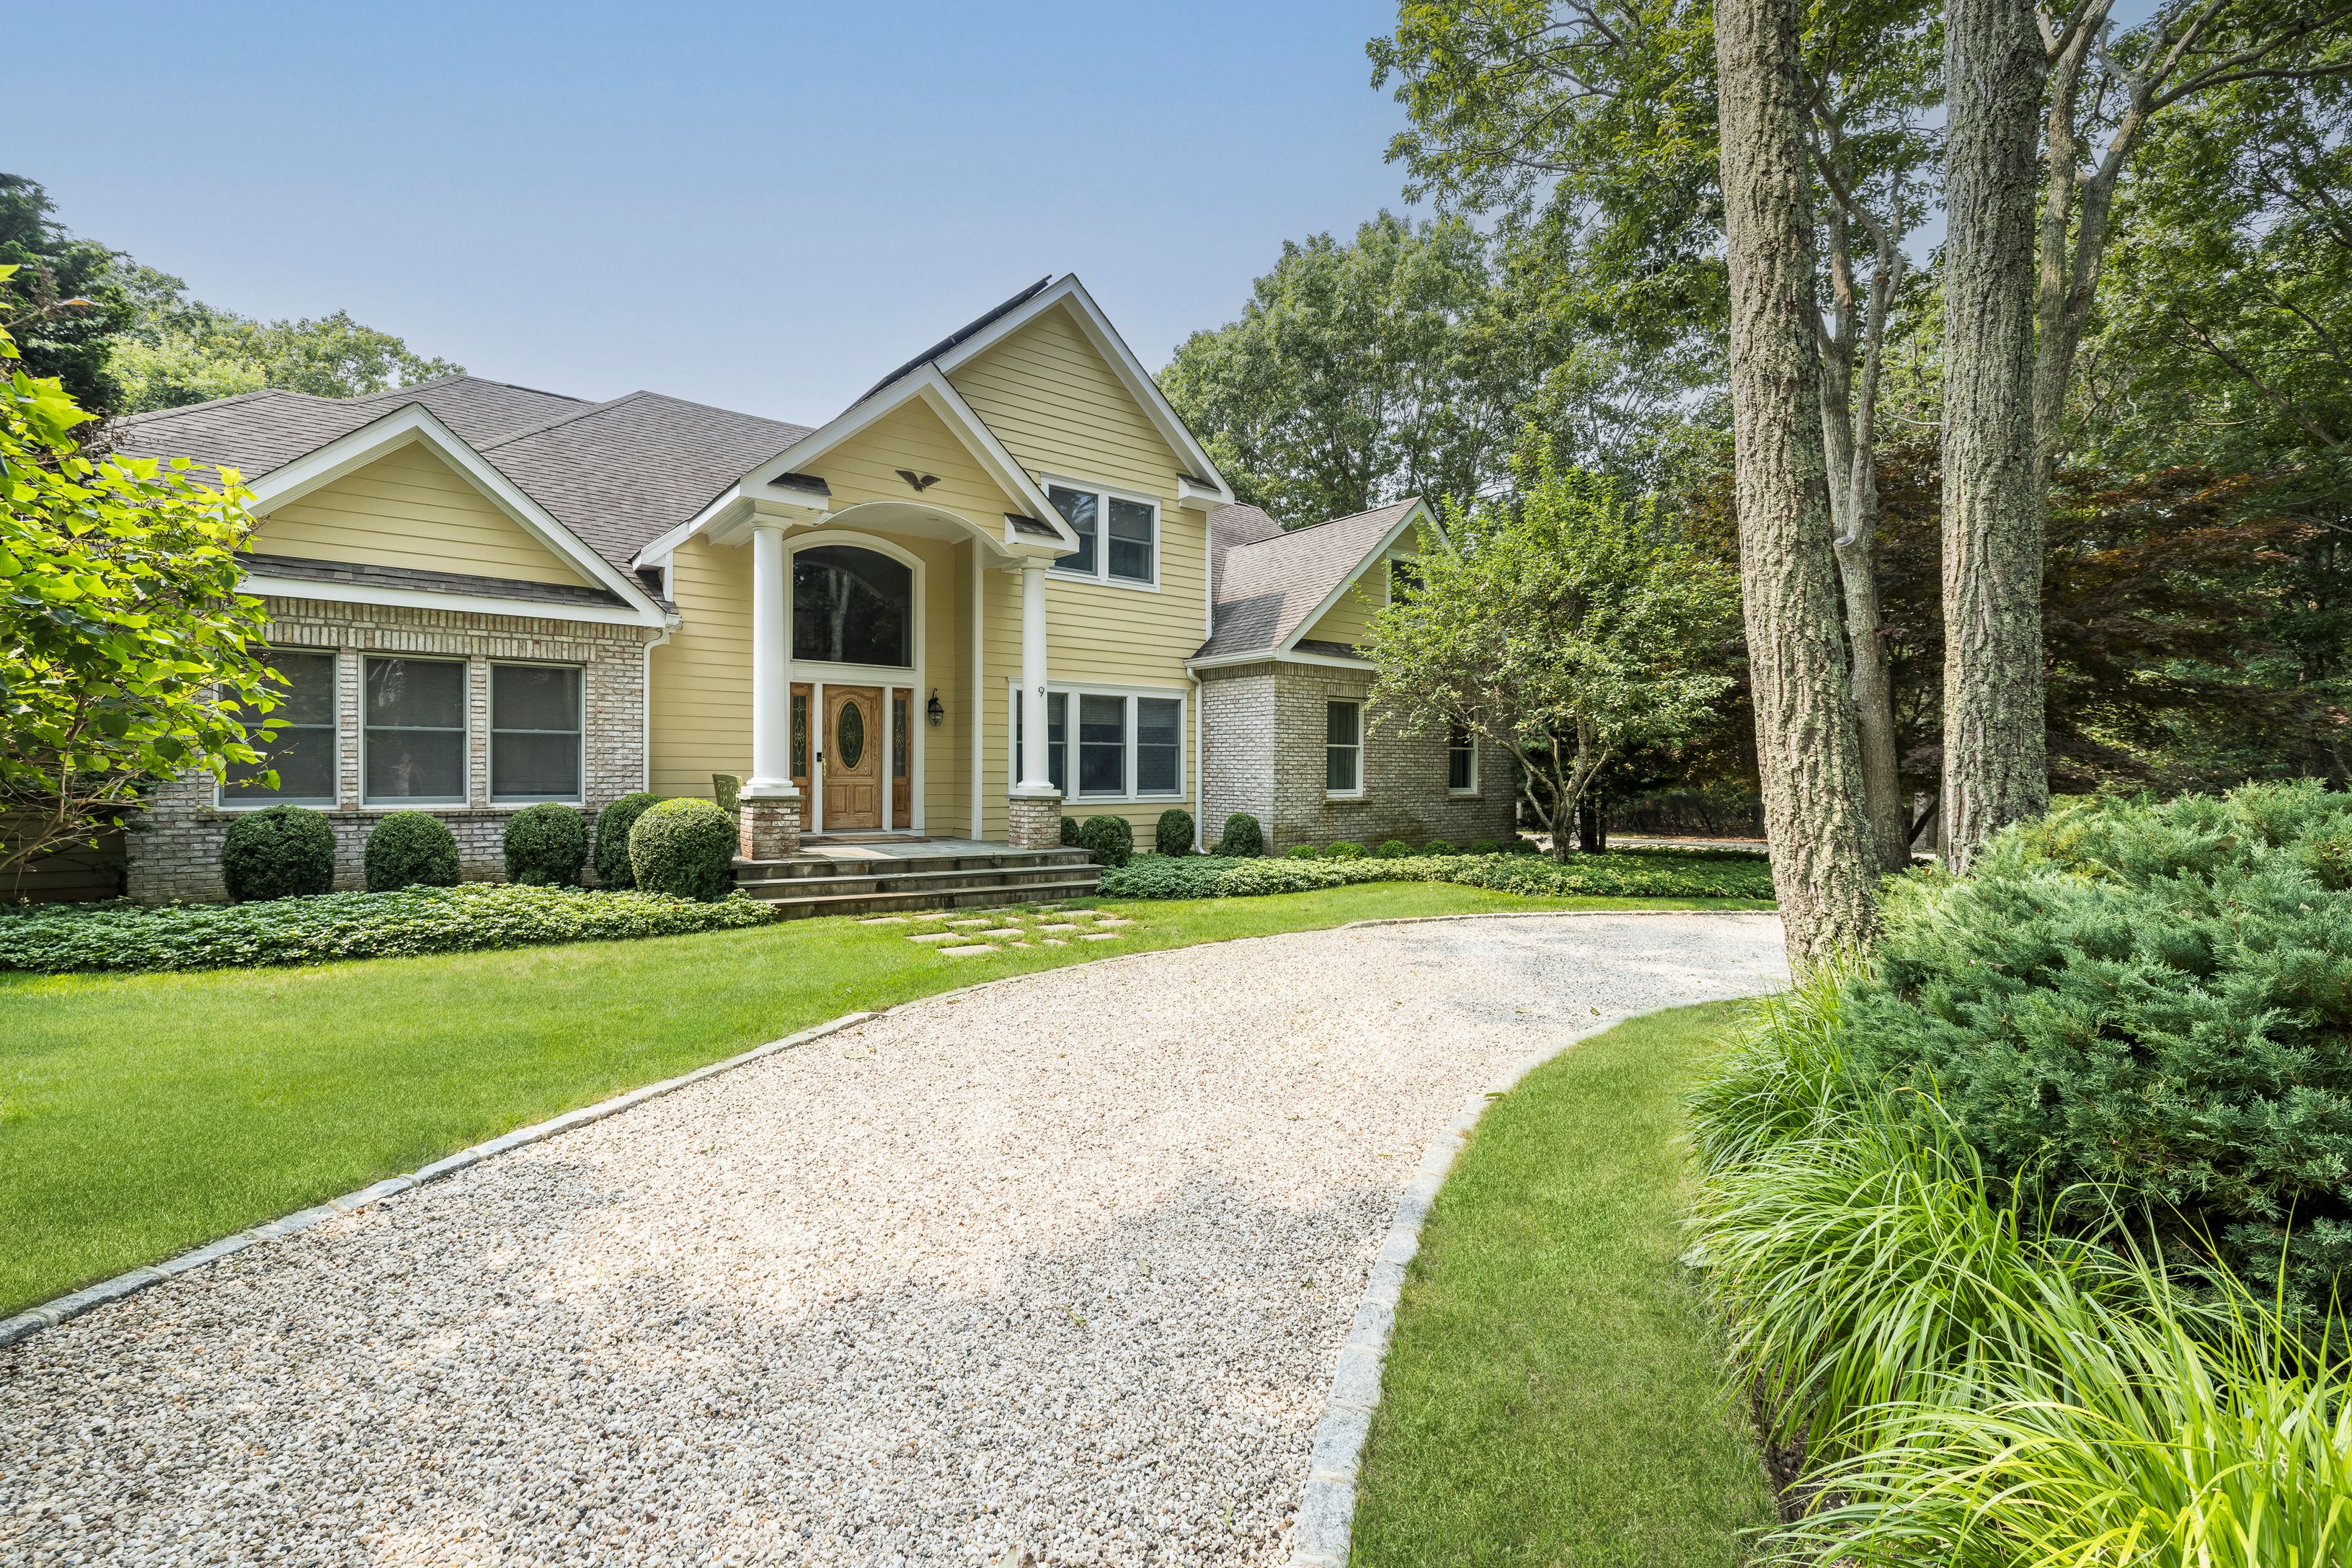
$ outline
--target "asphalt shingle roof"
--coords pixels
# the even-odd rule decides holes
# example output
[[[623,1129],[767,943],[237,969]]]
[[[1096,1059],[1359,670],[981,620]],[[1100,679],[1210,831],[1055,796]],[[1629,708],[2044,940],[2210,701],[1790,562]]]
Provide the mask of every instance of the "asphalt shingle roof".
[[[249,482],[403,407],[420,403],[604,559],[625,572],[637,549],[694,515],[748,471],[808,434],[810,428],[643,392],[597,402],[463,375],[348,400],[273,390],[125,418],[114,428],[118,449],[142,456],[183,456],[236,467]]]
[[[1274,652],[1294,634],[1320,604],[1362,567],[1366,559],[1418,500],[1410,497],[1390,506],[1289,531],[1265,532],[1274,521],[1256,507],[1223,507],[1210,518],[1213,593],[1213,632],[1195,657]]]

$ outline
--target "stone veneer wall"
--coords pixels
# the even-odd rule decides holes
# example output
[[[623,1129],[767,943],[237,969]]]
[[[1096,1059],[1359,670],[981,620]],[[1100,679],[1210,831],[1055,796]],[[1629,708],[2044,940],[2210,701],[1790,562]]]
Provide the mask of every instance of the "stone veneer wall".
[[[1301,843],[1322,844],[1345,839],[1373,847],[1392,837],[1418,845],[1438,837],[1462,846],[1481,839],[1506,839],[1515,831],[1516,806],[1509,760],[1483,747],[1475,794],[1455,797],[1446,788],[1446,748],[1441,737],[1404,737],[1374,722],[1368,704],[1364,716],[1363,798],[1331,800],[1326,790],[1326,703],[1332,699],[1367,701],[1370,671],[1271,661],[1202,673],[1209,760],[1204,775],[1205,832],[1214,837],[1229,810],[1247,810],[1259,817],[1270,855]]]
[[[361,851],[373,823],[395,810],[420,809],[446,821],[457,841],[463,873],[470,881],[503,875],[501,840],[506,821],[518,808],[489,802],[489,664],[508,660],[581,664],[584,669],[584,809],[592,816],[613,799],[643,789],[646,776],[645,646],[656,633],[644,626],[271,597],[266,600],[273,646],[338,652],[339,801],[328,813],[337,837],[337,888],[361,886]],[[362,659],[371,653],[464,657],[468,663],[468,800],[465,806],[362,805],[360,756]],[[210,776],[195,773],[157,789],[128,835],[128,894],[137,902],[218,901],[226,896],[218,863],[222,836],[237,811],[218,807]]]

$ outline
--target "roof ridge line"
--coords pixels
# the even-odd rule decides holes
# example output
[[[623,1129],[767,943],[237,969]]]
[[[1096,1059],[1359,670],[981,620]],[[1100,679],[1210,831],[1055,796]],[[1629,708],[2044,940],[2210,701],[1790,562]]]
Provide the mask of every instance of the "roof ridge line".
[[[531,435],[540,434],[641,397],[655,395],[640,390],[609,400],[585,403],[562,414],[516,429],[475,447],[477,451],[487,453]]]

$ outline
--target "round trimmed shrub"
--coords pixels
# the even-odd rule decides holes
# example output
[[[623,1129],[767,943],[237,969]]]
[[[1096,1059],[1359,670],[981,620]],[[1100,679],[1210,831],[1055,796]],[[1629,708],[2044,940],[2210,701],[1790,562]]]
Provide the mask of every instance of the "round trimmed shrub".
[[[1181,856],[1191,852],[1195,831],[1194,819],[1189,811],[1180,808],[1172,808],[1162,812],[1155,826],[1155,851],[1164,856]]]
[[[1498,841],[1492,839],[1480,839],[1472,842],[1467,848],[1466,852],[1472,855],[1484,856],[1496,855],[1503,852],[1503,847]]]
[[[1339,860],[1351,860],[1367,858],[1370,852],[1364,845],[1349,841],[1339,841],[1332,843],[1325,848],[1322,858]]]
[[[1451,841],[1439,838],[1433,838],[1425,844],[1421,852],[1429,856],[1452,856],[1461,852]]]
[[[1133,830],[1124,818],[1101,813],[1086,819],[1079,831],[1079,845],[1088,850],[1097,864],[1113,868],[1125,866],[1133,854]]]
[[[1540,848],[1531,838],[1516,835],[1502,845],[1504,852],[1513,854],[1535,854],[1540,852]]]
[[[738,828],[734,818],[712,802],[688,797],[660,800],[639,815],[629,834],[630,862],[638,889],[709,903],[727,895],[732,881],[732,862],[738,847]]]
[[[1066,814],[1060,818],[1060,843],[1067,848],[1080,845],[1080,823],[1076,818]]]
[[[636,792],[621,797],[604,806],[596,821],[594,841],[594,865],[600,887],[624,891],[636,886],[630,860],[629,837],[636,820],[662,798],[651,792]]]
[[[455,886],[460,880],[457,844],[449,828],[438,819],[421,811],[400,811],[383,818],[369,833],[362,853],[364,883],[368,892],[390,892],[411,886]]]
[[[567,805],[551,802],[529,806],[509,819],[501,839],[506,878],[512,883],[535,885],[577,886],[588,849],[588,821],[583,812]]]
[[[332,889],[336,841],[328,817],[319,810],[281,804],[236,815],[225,833],[220,863],[229,898],[237,903],[324,894]]]
[[[1261,824],[1253,814],[1235,811],[1228,816],[1215,851],[1219,856],[1232,858],[1256,858],[1265,855],[1265,842]]]
[[[1381,843],[1375,852],[1377,858],[1387,859],[1411,858],[1416,852],[1411,844],[1402,840],[1391,839]]]
[[[1294,846],[1285,852],[1284,859],[1310,860],[1321,858],[1321,852],[1312,844],[1302,843]]]

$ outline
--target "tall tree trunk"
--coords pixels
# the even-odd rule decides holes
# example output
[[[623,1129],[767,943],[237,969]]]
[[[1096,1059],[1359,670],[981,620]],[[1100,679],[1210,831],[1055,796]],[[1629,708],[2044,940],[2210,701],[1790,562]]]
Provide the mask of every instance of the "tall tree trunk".
[[[1878,866],[1889,872],[1909,865],[1908,812],[1904,801],[1874,559],[1878,508],[1874,470],[1874,420],[1886,315],[1900,277],[1901,252],[1888,238],[1880,240],[1866,311],[1855,288],[1849,216],[1833,199],[1826,225],[1831,249],[1829,275],[1836,325],[1822,344],[1822,411],[1834,553],[1843,598],[1865,808]],[[1860,388],[1853,384],[1858,338],[1861,361]]]
[[[1947,137],[1942,570],[1945,630],[1943,821],[1947,862],[1958,870],[1991,833],[2047,808],[2041,612],[2042,509],[2033,407],[2037,131],[2045,60],[2031,0],[1951,0],[1946,10]]]
[[[1795,0],[1718,0],[1715,20],[1719,62],[1722,173],[1731,286],[1731,354],[1742,585],[1764,805],[1777,894],[1794,963],[1803,969],[1868,944],[1877,930],[1874,873],[1834,588],[1816,330],[1815,273]]]

